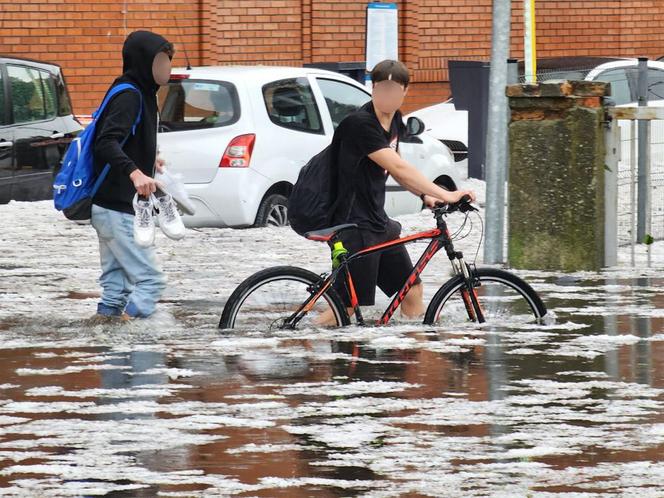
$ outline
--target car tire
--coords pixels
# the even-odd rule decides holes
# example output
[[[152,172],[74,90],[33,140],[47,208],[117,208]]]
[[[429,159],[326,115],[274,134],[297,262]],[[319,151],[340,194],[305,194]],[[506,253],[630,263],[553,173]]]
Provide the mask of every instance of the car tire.
[[[273,194],[265,197],[259,207],[254,227],[276,226],[275,227],[287,226],[289,224],[288,219],[288,199],[284,196],[280,194]]]

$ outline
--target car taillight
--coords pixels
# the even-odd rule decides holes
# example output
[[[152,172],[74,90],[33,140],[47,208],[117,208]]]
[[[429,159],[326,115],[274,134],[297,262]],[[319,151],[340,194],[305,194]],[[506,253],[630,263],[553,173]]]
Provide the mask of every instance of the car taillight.
[[[171,74],[170,76],[170,80],[180,80],[187,79],[191,76],[188,74]]]
[[[255,141],[255,134],[246,134],[234,138],[228,146],[220,162],[219,167],[230,167],[241,168],[248,167],[251,159]]]

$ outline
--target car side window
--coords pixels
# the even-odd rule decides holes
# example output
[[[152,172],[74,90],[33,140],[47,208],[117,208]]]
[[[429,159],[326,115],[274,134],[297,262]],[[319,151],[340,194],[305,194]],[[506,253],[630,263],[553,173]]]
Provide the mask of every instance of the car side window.
[[[54,79],[50,73],[45,71],[39,71],[42,82],[44,98],[44,105],[46,118],[51,119],[57,117],[57,98],[56,87]]]
[[[664,71],[659,69],[648,69],[648,100],[664,100]]]
[[[57,95],[58,111],[58,116],[67,116],[73,114],[70,98],[62,74],[58,74],[55,78],[55,82]]]
[[[627,72],[624,68],[616,68],[600,73],[596,78],[597,81],[606,82],[611,84],[611,98],[617,106],[627,104],[635,100],[632,96],[630,89]]]
[[[7,69],[11,90],[11,105],[13,117],[13,122],[18,124],[48,119],[47,111],[42,80],[40,75],[40,71],[27,67],[8,64]]]
[[[316,105],[312,90],[307,78],[298,78],[275,81],[263,86],[263,97],[270,120],[278,126],[298,131],[320,134],[324,133],[319,111]]]
[[[0,126],[7,124],[5,117],[5,101],[6,103],[5,95],[3,75],[2,70],[2,66],[0,66]]]
[[[334,130],[346,116],[352,112],[355,111],[372,99],[369,94],[349,84],[335,80],[319,78],[317,80],[330,114]]]

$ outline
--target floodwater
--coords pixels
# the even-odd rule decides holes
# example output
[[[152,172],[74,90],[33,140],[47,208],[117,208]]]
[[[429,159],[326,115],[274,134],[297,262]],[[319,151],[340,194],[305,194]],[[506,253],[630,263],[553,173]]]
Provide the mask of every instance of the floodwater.
[[[192,231],[180,244],[158,237],[159,255],[170,283],[159,313],[149,320],[125,325],[89,325],[98,295],[94,230],[61,222],[46,203],[2,205],[0,215],[25,229],[2,233],[0,243],[0,496],[61,496],[153,497],[158,496],[333,497],[452,496],[664,496],[664,250],[656,244],[652,267],[627,268],[614,268],[598,273],[517,272],[536,288],[555,318],[542,325],[507,324],[496,328],[462,323],[444,330],[398,320],[388,327],[235,332],[216,329],[225,298],[241,280],[262,267],[291,263],[324,272],[327,249],[280,229]],[[447,278],[449,265],[442,254],[434,259],[424,276],[427,298]],[[405,233],[431,227],[430,216],[425,213],[402,218]],[[457,245],[473,256],[479,236],[475,232]],[[426,246],[413,245],[414,256]]]

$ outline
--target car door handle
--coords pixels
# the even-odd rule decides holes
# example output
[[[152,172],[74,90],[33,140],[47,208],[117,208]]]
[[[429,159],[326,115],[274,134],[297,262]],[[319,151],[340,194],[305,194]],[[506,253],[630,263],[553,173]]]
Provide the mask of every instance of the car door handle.
[[[64,137],[64,133],[58,132],[54,132],[49,138],[53,139],[57,139],[62,138]]]
[[[6,148],[13,147],[13,142],[11,141],[0,141],[0,148]]]

